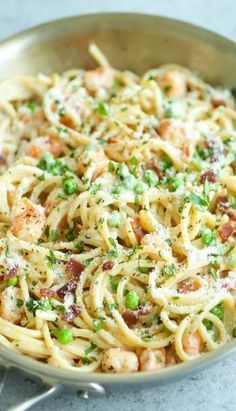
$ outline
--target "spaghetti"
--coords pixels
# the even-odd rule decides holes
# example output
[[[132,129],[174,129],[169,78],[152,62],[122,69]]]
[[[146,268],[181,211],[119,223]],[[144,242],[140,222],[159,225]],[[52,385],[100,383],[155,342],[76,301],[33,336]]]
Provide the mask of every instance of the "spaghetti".
[[[0,344],[44,362],[78,372],[104,371],[115,372],[148,371],[195,358],[228,342],[236,333],[235,299],[236,281],[235,223],[236,219],[236,115],[234,97],[230,91],[212,87],[204,82],[193,72],[175,65],[167,65],[148,71],[142,78],[128,71],[116,71],[93,43],[89,51],[99,64],[99,68],[90,71],[71,70],[61,74],[13,77],[0,83],[0,170],[0,268],[1,272]]]

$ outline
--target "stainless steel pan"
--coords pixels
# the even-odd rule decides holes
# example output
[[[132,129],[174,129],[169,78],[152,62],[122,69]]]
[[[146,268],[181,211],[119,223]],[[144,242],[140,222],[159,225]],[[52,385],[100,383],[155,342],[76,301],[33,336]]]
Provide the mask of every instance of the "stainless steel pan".
[[[196,70],[209,82],[230,87],[236,86],[236,44],[231,41],[216,34],[195,26],[182,22],[161,17],[138,14],[95,14],[68,18],[38,26],[17,35],[5,41],[0,44],[0,78],[16,74],[59,71],[74,67],[81,67],[88,68],[93,67],[94,63],[88,55],[88,46],[91,41],[96,43],[108,57],[112,65],[120,69],[127,68],[141,73],[150,68],[160,64],[172,62],[184,65]],[[80,391],[85,398],[92,392],[104,394],[107,388],[112,389],[128,388],[134,384],[142,388],[165,383],[181,378],[213,363],[236,351],[236,342],[232,341],[217,351],[185,364],[181,364],[155,372],[126,375],[110,375],[99,373],[80,375],[67,370],[54,368],[50,366],[25,357],[0,347],[0,363],[6,370],[15,367],[34,377],[39,377],[44,383],[42,390],[23,403],[11,408],[20,411],[28,409],[36,403],[66,386],[75,391]]]

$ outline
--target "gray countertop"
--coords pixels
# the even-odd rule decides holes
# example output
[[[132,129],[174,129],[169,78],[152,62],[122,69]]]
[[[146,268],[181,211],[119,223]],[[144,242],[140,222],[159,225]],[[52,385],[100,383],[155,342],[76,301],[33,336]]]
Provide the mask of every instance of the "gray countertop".
[[[230,0],[138,0],[42,0],[38,1],[32,0],[0,0],[0,40],[16,32],[42,22],[66,16],[84,13],[118,11],[143,12],[163,15],[191,22],[218,32],[236,40],[236,0]],[[166,386],[158,387],[143,391],[131,391],[123,393],[110,393],[104,398],[92,398],[87,401],[79,398],[74,394],[67,393],[61,394],[34,407],[35,411],[60,409],[62,411],[70,410],[93,411],[121,411],[125,410],[132,411],[171,411],[175,410],[198,411],[231,411],[236,410],[236,354],[205,371]],[[4,411],[17,402],[25,398],[37,389],[39,385],[24,377],[19,373],[11,372],[7,378],[0,402],[0,410]]]

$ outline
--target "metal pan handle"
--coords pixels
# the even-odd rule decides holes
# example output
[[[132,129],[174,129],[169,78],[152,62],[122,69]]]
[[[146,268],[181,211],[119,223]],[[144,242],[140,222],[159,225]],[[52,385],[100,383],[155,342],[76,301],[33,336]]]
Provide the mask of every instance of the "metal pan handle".
[[[62,387],[61,385],[57,385],[53,386],[46,384],[43,385],[43,386],[30,397],[26,400],[14,406],[9,408],[8,411],[23,411],[28,410],[36,404],[41,401],[44,400],[49,397],[52,396],[59,391]]]

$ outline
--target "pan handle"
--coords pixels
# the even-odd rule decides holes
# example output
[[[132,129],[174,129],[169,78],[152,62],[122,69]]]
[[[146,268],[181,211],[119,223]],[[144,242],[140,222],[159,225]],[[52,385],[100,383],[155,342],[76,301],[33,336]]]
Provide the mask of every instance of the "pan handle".
[[[9,408],[8,411],[24,411],[28,410],[36,404],[41,401],[44,400],[49,397],[52,396],[59,391],[62,387],[59,383],[59,385],[52,386],[48,384],[44,384],[43,386],[30,397],[26,400],[14,406]]]

